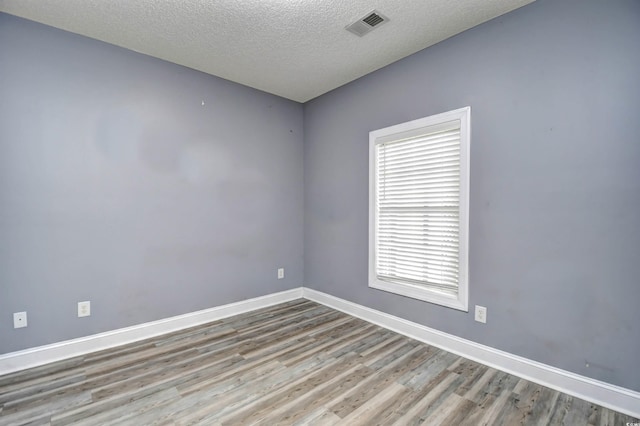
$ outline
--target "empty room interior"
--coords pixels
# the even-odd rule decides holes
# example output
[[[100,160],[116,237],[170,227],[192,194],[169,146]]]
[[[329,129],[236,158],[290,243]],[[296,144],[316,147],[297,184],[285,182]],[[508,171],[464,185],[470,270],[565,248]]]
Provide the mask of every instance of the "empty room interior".
[[[300,424],[471,425],[640,425],[640,112],[640,6],[637,0],[535,0],[280,1],[38,1],[0,0],[0,425]]]

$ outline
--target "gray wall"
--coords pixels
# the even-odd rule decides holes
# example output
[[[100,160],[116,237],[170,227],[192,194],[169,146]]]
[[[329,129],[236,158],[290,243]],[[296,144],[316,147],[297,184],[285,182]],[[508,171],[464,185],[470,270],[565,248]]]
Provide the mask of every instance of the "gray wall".
[[[139,54],[0,13],[0,354],[198,310],[301,286],[303,275],[303,109],[299,104]],[[27,310],[29,327],[13,330],[12,312]],[[92,301],[92,317],[76,318],[76,302],[84,300]],[[286,267],[286,279],[277,281],[276,268]]]
[[[640,370],[637,365],[640,348],[640,126],[640,3],[636,0],[541,0],[427,49],[305,104],[305,286],[481,343],[554,366],[640,391]],[[469,105],[471,108],[470,303],[488,307],[488,324],[474,323],[473,315],[367,288],[368,131]]]

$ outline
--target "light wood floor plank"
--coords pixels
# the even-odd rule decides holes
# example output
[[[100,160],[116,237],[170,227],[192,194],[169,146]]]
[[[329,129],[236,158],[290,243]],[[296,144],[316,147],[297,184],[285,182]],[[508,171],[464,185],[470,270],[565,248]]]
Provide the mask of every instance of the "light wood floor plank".
[[[372,374],[369,378],[346,392],[341,394],[328,404],[329,409],[342,418],[347,416],[383,390],[395,382],[398,378],[403,376],[408,371],[413,371],[432,355],[432,351],[419,345],[387,365],[379,369],[376,374]]]
[[[187,329],[0,377],[0,426],[17,425],[250,425],[408,425],[412,424],[447,425],[624,425],[638,420],[569,396],[416,341],[316,303],[301,299]]]
[[[363,404],[343,418],[342,424],[349,425],[366,425],[375,424],[377,415],[392,406],[395,402],[403,399],[411,390],[402,385],[395,382],[385,388]]]

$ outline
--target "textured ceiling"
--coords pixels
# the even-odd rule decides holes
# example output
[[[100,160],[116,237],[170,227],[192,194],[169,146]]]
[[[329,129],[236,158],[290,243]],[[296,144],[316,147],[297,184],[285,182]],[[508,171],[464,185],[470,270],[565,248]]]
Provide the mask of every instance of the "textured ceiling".
[[[0,0],[1,11],[93,38],[179,64],[296,101],[304,102],[474,26],[529,3],[534,0],[351,0],[28,0]],[[374,9],[390,18],[388,22],[361,38],[343,28]]]

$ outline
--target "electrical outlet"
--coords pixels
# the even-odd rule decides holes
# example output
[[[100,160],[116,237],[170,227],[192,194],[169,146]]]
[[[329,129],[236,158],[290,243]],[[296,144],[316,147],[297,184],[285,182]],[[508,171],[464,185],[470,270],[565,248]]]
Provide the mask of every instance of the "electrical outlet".
[[[91,315],[90,302],[91,301],[85,301],[81,302],[78,302],[77,311],[78,309],[77,316],[80,317],[86,317]]]
[[[279,268],[277,271],[278,280],[279,279],[283,279],[284,277],[284,268]]]
[[[25,312],[18,312],[13,314],[14,324],[14,328],[20,328],[27,327],[27,313]]]
[[[475,321],[482,323],[486,323],[487,321],[487,308],[485,307],[476,305],[475,308]]]

